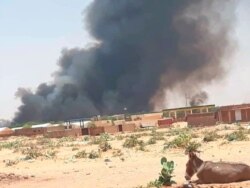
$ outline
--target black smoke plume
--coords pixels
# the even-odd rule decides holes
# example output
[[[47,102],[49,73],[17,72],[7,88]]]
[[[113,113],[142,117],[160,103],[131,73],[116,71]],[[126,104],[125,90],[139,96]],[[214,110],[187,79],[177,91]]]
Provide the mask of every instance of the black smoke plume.
[[[71,118],[84,117],[101,114],[122,113],[126,107],[128,112],[150,111],[154,108],[155,103],[164,103],[165,91],[181,83],[193,80],[184,86],[191,89],[195,85],[200,86],[224,75],[222,63],[224,58],[232,48],[231,35],[232,22],[234,15],[234,3],[229,0],[161,0],[157,1],[151,0],[94,0],[86,10],[85,21],[89,32],[99,43],[89,48],[64,49],[58,63],[59,69],[54,75],[52,83],[41,83],[35,92],[22,88],[18,90],[17,95],[22,101],[13,122],[62,120]]]
[[[206,101],[207,103],[208,98],[208,94],[204,91],[201,91],[201,92],[194,95],[190,98],[190,106],[198,106],[204,104]]]

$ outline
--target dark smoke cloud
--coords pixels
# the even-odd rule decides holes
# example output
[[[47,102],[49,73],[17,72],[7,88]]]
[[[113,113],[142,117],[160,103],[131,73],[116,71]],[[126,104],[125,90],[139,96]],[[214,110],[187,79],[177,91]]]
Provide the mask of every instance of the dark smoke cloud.
[[[163,0],[159,1],[147,0],[95,0],[87,9],[85,18],[89,32],[99,43],[89,49],[64,49],[58,63],[59,69],[54,75],[54,81],[50,84],[44,83],[40,85],[34,93],[26,89],[19,89],[18,95],[21,99],[22,103],[15,117],[14,122],[62,120],[71,118],[84,117],[100,114],[120,113],[124,111],[125,106],[129,112],[146,111],[152,110],[157,102],[163,103],[165,92],[178,84],[191,80],[185,87],[190,88],[194,85],[201,85],[219,77],[223,75],[222,60],[228,53],[231,46],[230,34],[234,12],[234,4],[228,0]]]
[[[208,98],[208,94],[204,91],[201,92],[194,95],[190,98],[190,106],[196,106],[204,104],[206,101],[207,103]]]

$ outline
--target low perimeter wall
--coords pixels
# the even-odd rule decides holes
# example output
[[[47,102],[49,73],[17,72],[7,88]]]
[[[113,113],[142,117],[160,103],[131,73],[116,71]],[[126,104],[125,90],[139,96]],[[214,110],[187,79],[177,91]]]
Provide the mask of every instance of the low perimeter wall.
[[[205,113],[201,114],[190,114],[188,115],[186,120],[189,126],[193,127],[204,126],[211,126],[216,125],[217,120],[215,116],[215,113]]]
[[[81,136],[82,134],[82,130],[79,128],[74,128],[76,129],[71,129],[60,131],[47,132],[45,135],[50,138],[58,138],[67,137],[69,136],[74,137]]]

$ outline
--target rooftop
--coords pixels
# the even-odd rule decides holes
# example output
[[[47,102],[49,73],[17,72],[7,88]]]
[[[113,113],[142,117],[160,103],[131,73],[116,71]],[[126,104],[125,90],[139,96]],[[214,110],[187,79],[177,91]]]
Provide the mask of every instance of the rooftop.
[[[209,104],[211,105],[207,105],[193,106],[183,107],[177,108],[163,109],[163,111],[171,111],[178,110],[191,109],[198,108],[211,107],[215,107],[215,105],[213,104]]]

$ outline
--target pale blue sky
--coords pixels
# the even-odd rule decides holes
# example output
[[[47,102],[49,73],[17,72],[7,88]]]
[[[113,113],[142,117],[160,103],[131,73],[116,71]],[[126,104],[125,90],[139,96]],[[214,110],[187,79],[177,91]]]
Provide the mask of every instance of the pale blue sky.
[[[18,87],[24,87],[35,88],[39,83],[51,80],[51,73],[56,70],[56,62],[60,55],[60,52],[63,47],[71,48],[72,47],[84,46],[91,41],[91,40],[84,28],[82,12],[91,1],[91,0],[19,0],[0,0],[0,85],[1,89],[0,100],[0,118],[12,118],[20,102],[19,100],[15,98],[15,93]]]
[[[92,0],[0,0],[0,86],[1,90],[0,99],[0,119],[4,118],[11,119],[20,103],[15,97],[15,93],[18,87],[22,87],[35,88],[39,83],[51,80],[51,75],[56,69],[56,63],[60,55],[60,52],[63,47],[71,48],[72,47],[83,47],[90,43],[91,39],[84,28],[82,12]],[[237,11],[238,19],[237,26],[235,29],[237,39],[239,43],[238,51],[231,60],[233,63],[229,76],[222,83],[214,83],[206,88],[210,95],[210,102],[218,105],[227,104],[250,102],[250,46],[250,1],[246,0],[241,0]],[[171,104],[172,106],[186,104]]]

